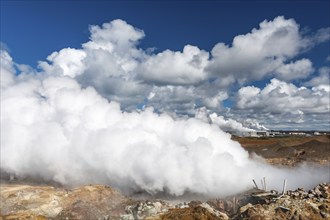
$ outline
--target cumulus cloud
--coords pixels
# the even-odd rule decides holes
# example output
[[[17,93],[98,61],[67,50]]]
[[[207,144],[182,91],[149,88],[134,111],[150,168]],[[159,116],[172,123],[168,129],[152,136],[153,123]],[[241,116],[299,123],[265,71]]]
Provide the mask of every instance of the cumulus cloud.
[[[322,29],[313,35],[309,36],[303,36],[299,30],[299,26],[294,19],[288,19],[280,16],[271,21],[266,20],[260,23],[259,29],[254,29],[248,34],[236,36],[230,46],[223,43],[219,43],[215,45],[211,52],[212,58],[207,68],[210,73],[220,77],[229,78],[234,75],[237,80],[242,83],[262,79],[266,77],[273,76],[283,80],[289,81],[308,77],[313,71],[312,65],[311,61],[305,58],[295,62],[287,63],[290,59],[318,44],[328,40],[328,29]]]
[[[117,187],[126,192],[131,192],[144,190],[150,193],[165,192],[175,195],[181,195],[186,192],[215,196],[226,195],[242,191],[252,186],[251,179],[259,179],[266,176],[270,183],[269,187],[279,189],[283,183],[279,180],[287,178],[290,184],[288,188],[303,187],[310,187],[319,182],[327,180],[328,174],[327,169],[302,167],[295,169],[282,169],[270,166],[263,162],[250,159],[248,153],[215,125],[211,125],[195,118],[185,119],[175,119],[166,114],[155,114],[151,108],[139,112],[135,111],[129,113],[121,110],[119,103],[105,99],[92,87],[83,88],[79,82],[69,76],[29,75],[19,78],[10,67],[12,62],[9,54],[1,55],[1,62],[6,63],[7,72],[1,71],[1,75],[11,75],[10,83],[1,80],[1,168],[20,177],[28,176],[57,181],[63,184],[70,185],[97,183],[108,184]]]
[[[299,25],[292,19],[286,19],[283,17],[278,17],[271,21],[266,20],[260,23],[259,29],[254,29],[249,33],[245,35],[239,35],[234,38],[231,46],[219,43],[211,50],[212,60],[208,68],[214,75],[227,76],[233,74],[240,78],[241,81],[257,79],[261,79],[266,75],[283,65],[283,60],[296,56],[303,46],[301,37],[299,33]]]
[[[197,94],[195,92],[195,88],[191,86],[175,86],[169,85],[167,86],[156,86],[152,89],[150,93],[146,104],[155,108],[162,112],[174,112],[179,114],[184,112],[189,115],[189,110],[193,111],[195,107],[195,98],[197,98]]]
[[[14,64],[12,58],[9,54],[9,53],[3,50],[1,50],[0,53],[0,60],[1,80],[1,85],[2,87],[6,87],[12,84],[13,82],[13,78],[15,74]]]
[[[310,80],[307,82],[303,84],[307,86],[318,87],[325,87],[330,85],[330,67],[323,67],[319,69],[319,75],[315,77],[314,77]]]
[[[191,116],[195,115],[195,110],[201,107],[205,107],[211,110],[217,110],[222,109],[222,102],[228,98],[228,92],[220,90],[213,84],[204,84],[206,85],[192,86],[178,86],[180,85],[175,86],[171,85],[163,86],[154,86],[145,102],[146,106],[151,106],[155,108],[161,112],[173,113],[173,112],[180,116],[184,116],[188,115]],[[208,89],[204,87],[209,86]]]
[[[279,79],[287,81],[289,81],[297,79],[303,79],[308,77],[314,70],[312,66],[312,62],[308,59],[304,59],[306,58],[293,62],[292,62],[288,64],[285,64],[280,67],[276,70],[276,75],[278,78]]]
[[[311,89],[304,87],[298,87],[291,83],[287,83],[274,78],[270,81],[271,82],[262,89],[252,86],[243,87],[238,91],[237,96],[237,107],[241,109],[253,109],[262,112],[274,113],[293,112],[299,110],[303,112],[327,113],[330,110],[329,92],[321,88],[315,87]]]
[[[104,23],[101,27],[97,25],[91,25],[90,30],[91,34],[90,41],[82,45],[86,48],[96,50],[101,49],[110,52],[116,52],[123,55],[128,51],[129,51],[137,45],[138,41],[142,39],[145,35],[143,31],[128,24],[124,21],[120,19],[116,19],[108,23]]]
[[[141,78],[146,81],[151,82],[158,84],[177,84],[182,85],[199,83],[207,77],[206,73],[203,71],[208,63],[209,56],[208,52],[201,50],[197,47],[189,45],[186,45],[183,50],[183,52],[175,52],[168,50],[157,54],[147,58],[145,62],[142,63],[138,71]]]
[[[136,105],[143,102],[151,87],[146,84],[141,84],[136,78],[136,72],[134,71],[144,57],[146,53],[136,47],[141,39],[144,37],[144,32],[128,24],[122,20],[118,19],[102,25],[103,26],[93,25],[90,26],[91,37],[89,41],[83,44],[81,49],[65,48],[59,51],[53,53],[47,58],[48,62],[39,62],[39,67],[46,73],[53,75],[55,74],[59,75],[69,76],[77,79],[79,83],[85,87],[92,86],[100,93],[110,100],[114,100],[122,103],[123,108],[131,109],[135,109]]]
[[[58,52],[54,52],[46,58],[52,64],[50,65],[49,63],[45,62],[39,62],[39,67],[40,67],[47,73],[53,75],[62,75],[66,76],[75,77],[83,73],[85,69],[84,62],[83,64],[83,59],[86,58],[86,54],[84,51],[70,48],[65,48]]]
[[[329,97],[330,94],[329,85],[320,85],[309,88],[303,86],[298,87],[291,83],[284,82],[277,79],[272,79],[268,85],[261,89],[253,86],[242,87],[238,92],[236,98],[236,114],[237,116],[255,118],[255,119],[273,129],[291,129],[293,128],[306,130],[307,129],[316,129],[327,130],[328,128],[330,104]]]
[[[86,74],[99,74],[105,77],[121,77],[127,79],[132,76],[132,71],[137,67],[139,59],[143,59],[144,53],[143,51],[138,49],[137,46],[139,42],[145,35],[143,31],[134,27],[122,20],[118,19],[108,23],[104,23],[101,27],[93,24],[90,28],[91,35],[90,40],[82,45],[84,50],[87,54],[86,63],[85,61],[87,67]]]
[[[3,51],[1,50],[6,51],[10,51],[9,46],[8,48],[7,44],[3,43],[5,42],[0,41],[0,50]]]
[[[157,53],[142,50],[138,45],[145,35],[144,31],[134,27],[123,20],[118,19],[102,25],[90,25],[91,36],[89,41],[82,44],[82,48],[78,49],[70,48],[65,48],[48,56],[47,62],[43,61],[39,62],[39,66],[45,73],[65,75],[75,78],[85,87],[92,86],[101,94],[111,100],[115,100],[121,103],[124,109],[133,109],[138,105],[145,104],[145,101],[150,93],[156,94],[154,100],[164,98],[164,91],[187,91],[179,94],[186,93],[185,98],[190,97],[189,103],[184,111],[190,111],[190,107],[204,105],[210,108],[220,110],[222,101],[226,99],[230,87],[238,81],[245,82],[270,76],[275,75],[280,79],[288,81],[308,77],[313,70],[311,61],[307,59],[302,59],[295,62],[287,62],[310,44],[312,37],[305,37],[300,34],[298,24],[292,19],[286,19],[282,17],[278,17],[273,20],[261,22],[258,29],[254,29],[248,34],[236,36],[231,47],[220,42],[212,49],[211,54],[195,46],[189,45],[184,46],[183,51],[175,51],[167,50]],[[312,36],[319,38],[318,42],[324,41],[326,32],[322,30]],[[169,106],[178,107],[175,100],[171,100],[165,97]],[[168,89],[167,86],[179,87],[174,89]],[[171,109],[176,112],[180,109]]]
[[[300,31],[300,27],[294,19],[289,19],[279,16],[272,20],[262,22],[248,33],[237,36],[233,39],[231,46],[220,42],[209,52],[192,45],[183,45],[183,51],[164,50],[160,52],[139,48],[139,43],[145,36],[144,31],[131,25],[124,21],[119,19],[99,25],[90,25],[90,37],[88,41],[82,44],[81,48],[67,48],[51,53],[46,60],[39,62],[40,71],[21,64],[13,64],[13,68],[17,68],[21,75],[32,73],[37,75],[66,76],[75,79],[83,88],[92,87],[107,100],[119,102],[122,110],[133,111],[137,108],[153,107],[156,111],[183,116],[193,116],[198,108],[204,107],[228,118],[240,118],[241,113],[235,114],[235,110],[230,117],[224,114],[226,110],[223,106],[224,101],[236,96],[237,91],[241,86],[246,87],[256,80],[267,80],[274,77],[282,81],[289,82],[294,81],[297,85],[303,80],[311,80],[305,84],[314,87],[311,93],[317,93],[327,89],[326,85],[315,86],[311,84],[318,79],[311,79],[314,70],[311,60],[304,58],[295,59],[309,49],[318,44],[329,40],[328,28],[321,29],[308,35]],[[259,104],[254,105],[247,102],[257,102],[253,96],[253,92],[257,94],[256,88],[241,88],[246,91],[245,97],[240,96],[242,100],[236,105],[241,107],[256,108],[251,112],[258,112]],[[319,110],[319,105],[324,103],[313,102]],[[254,126],[248,123],[244,126]],[[313,113],[320,114],[318,110]]]

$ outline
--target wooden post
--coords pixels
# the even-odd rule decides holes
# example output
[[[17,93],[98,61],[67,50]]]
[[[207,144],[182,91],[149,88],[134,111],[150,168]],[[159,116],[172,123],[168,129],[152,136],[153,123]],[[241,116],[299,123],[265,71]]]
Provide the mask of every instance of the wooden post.
[[[266,185],[266,179],[267,178],[263,177],[264,187],[265,192],[267,190]]]
[[[234,195],[233,200],[233,211],[236,212],[236,197]]]
[[[258,189],[259,189],[254,179],[252,179],[253,182],[257,190]]]
[[[263,181],[264,180],[260,179],[262,190],[264,190],[264,186]]]
[[[282,195],[284,195],[286,191],[286,187],[287,181],[288,180],[284,179],[283,190],[282,191]]]

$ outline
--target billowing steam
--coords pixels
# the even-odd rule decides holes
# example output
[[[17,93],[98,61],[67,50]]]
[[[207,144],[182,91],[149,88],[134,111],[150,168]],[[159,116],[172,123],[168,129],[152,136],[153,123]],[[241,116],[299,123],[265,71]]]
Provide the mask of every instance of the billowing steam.
[[[328,177],[327,170],[302,167],[292,170],[275,168],[263,162],[250,159],[248,154],[238,143],[231,140],[230,135],[222,131],[218,127],[193,118],[186,120],[173,118],[165,114],[155,114],[151,108],[142,111],[122,112],[118,103],[109,101],[101,96],[91,87],[84,88],[74,79],[67,76],[29,75],[23,74],[16,76],[8,63],[11,58],[3,52],[1,71],[1,169],[19,176],[29,176],[56,181],[68,185],[96,183],[109,184],[128,192],[143,190],[151,193],[166,192],[175,195],[181,195],[186,192],[190,192],[207,195],[227,195],[244,190],[252,186],[252,179],[260,179],[266,177],[269,188],[279,188],[284,178],[288,179],[289,187],[308,187],[321,181],[326,181]]]
[[[246,127],[241,123],[235,120],[231,119],[226,119],[222,116],[215,113],[214,113],[209,114],[206,108],[204,107],[203,107],[196,110],[195,117],[205,122],[211,123],[217,125],[223,130],[237,135],[244,136],[250,134],[248,133],[256,130],[249,128]]]

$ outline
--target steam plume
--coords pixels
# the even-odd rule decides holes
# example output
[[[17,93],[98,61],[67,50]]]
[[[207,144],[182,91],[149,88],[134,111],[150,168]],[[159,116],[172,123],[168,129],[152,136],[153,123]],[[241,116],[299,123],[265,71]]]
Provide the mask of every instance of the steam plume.
[[[328,177],[327,170],[302,167],[292,170],[275,168],[263,162],[250,159],[248,154],[238,143],[231,140],[230,135],[222,131],[218,127],[193,118],[185,120],[172,118],[168,115],[154,113],[152,107],[142,111],[122,112],[118,103],[109,101],[98,94],[93,87],[82,88],[76,80],[67,76],[23,75],[16,76],[7,62],[9,58],[3,53],[1,74],[1,169],[19,176],[30,176],[56,181],[68,185],[96,183],[109,184],[128,192],[139,190],[155,193],[165,191],[174,195],[181,195],[187,191],[207,195],[227,195],[244,190],[252,186],[252,180],[267,177],[269,187],[280,189],[283,179],[287,178],[291,188],[299,186],[308,187],[321,181],[326,181]]]

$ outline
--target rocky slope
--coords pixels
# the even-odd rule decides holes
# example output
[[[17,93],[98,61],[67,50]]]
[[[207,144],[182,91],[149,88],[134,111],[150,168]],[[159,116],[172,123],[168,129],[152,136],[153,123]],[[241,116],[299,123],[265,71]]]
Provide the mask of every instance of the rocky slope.
[[[44,186],[24,185],[2,184],[0,188],[1,190],[1,209],[0,213],[2,219],[94,219],[135,220],[139,219],[158,220],[187,220],[200,219],[200,220],[233,219],[330,219],[330,183],[323,183],[310,190],[298,189],[294,191],[288,191],[284,194],[280,194],[275,191],[266,192],[259,190],[252,190],[243,194],[224,199],[214,199],[206,201],[195,201],[185,202],[165,200],[137,200],[123,196],[122,194],[110,187],[99,185],[86,186],[73,189],[65,189],[60,187]]]
[[[125,211],[125,203],[130,201],[117,191],[109,187],[98,185],[80,187],[72,190],[67,190],[63,188],[57,188],[50,186],[17,185],[1,185],[1,216],[5,219],[45,219],[50,218],[59,219],[63,219],[67,218],[72,219],[98,219],[99,217],[110,216],[118,216]]]
[[[328,165],[330,161],[330,135],[322,135],[320,136],[313,136],[307,137],[303,136],[271,137],[264,137],[260,138],[250,137],[233,137],[233,139],[239,142],[248,152],[252,154],[254,153],[263,157],[269,163],[275,165],[295,166],[303,162],[314,163],[319,164]]]
[[[313,190],[306,191],[300,188],[294,191],[288,191],[284,194],[280,195],[274,192],[270,193],[266,193],[257,195],[252,195],[251,198],[255,198],[250,201],[252,202],[241,207],[236,215],[234,215],[233,219],[290,219],[294,220],[313,219],[330,219],[330,185],[325,183],[316,186]]]

